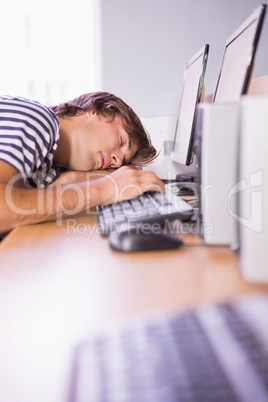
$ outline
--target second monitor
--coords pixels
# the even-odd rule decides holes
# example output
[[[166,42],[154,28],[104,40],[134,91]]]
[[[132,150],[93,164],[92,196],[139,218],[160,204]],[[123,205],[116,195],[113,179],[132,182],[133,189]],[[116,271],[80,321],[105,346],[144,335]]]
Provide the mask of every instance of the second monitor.
[[[179,111],[177,119],[173,149],[171,155],[172,160],[185,165],[189,165],[193,162],[193,158],[195,149],[195,138],[196,106],[201,101],[204,90],[204,80],[208,57],[209,50],[209,46],[207,43],[203,48],[198,51],[188,62],[185,67],[184,80]]]

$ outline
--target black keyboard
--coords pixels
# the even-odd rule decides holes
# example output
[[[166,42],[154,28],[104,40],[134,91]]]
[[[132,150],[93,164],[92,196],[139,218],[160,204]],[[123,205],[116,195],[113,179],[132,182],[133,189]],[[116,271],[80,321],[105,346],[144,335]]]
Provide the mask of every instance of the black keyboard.
[[[158,316],[151,321],[139,319],[124,327],[117,327],[94,338],[77,349],[75,357],[74,374],[70,402],[76,402],[176,402],[250,402],[254,400],[259,402],[268,400],[268,374],[267,341],[265,347],[256,334],[242,319],[231,305],[221,305],[205,313],[188,312],[180,314]]]
[[[178,219],[184,221],[188,221],[193,216],[194,208],[189,203],[173,194],[171,192],[161,193],[150,191],[132,199],[104,206],[98,206],[97,209],[98,222],[101,234],[107,237],[112,230],[116,230],[117,231],[128,223],[132,225],[140,223],[153,223],[162,225],[167,221]]]

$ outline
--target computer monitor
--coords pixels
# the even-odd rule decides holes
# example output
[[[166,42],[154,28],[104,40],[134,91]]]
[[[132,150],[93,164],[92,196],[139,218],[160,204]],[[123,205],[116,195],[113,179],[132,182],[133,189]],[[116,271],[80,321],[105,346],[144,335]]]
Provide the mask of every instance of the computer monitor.
[[[240,100],[241,95],[246,94],[250,81],[252,73],[255,55],[260,36],[264,18],[266,11],[266,4],[263,4],[258,7],[234,33],[227,39],[215,91],[213,97],[213,102],[236,102]]]
[[[195,134],[196,106],[201,101],[204,85],[204,80],[208,57],[209,49],[209,45],[206,44],[188,61],[185,67],[183,86],[180,103],[179,112],[177,118],[173,147],[171,157],[173,161],[185,165],[190,165],[193,160],[195,141]]]

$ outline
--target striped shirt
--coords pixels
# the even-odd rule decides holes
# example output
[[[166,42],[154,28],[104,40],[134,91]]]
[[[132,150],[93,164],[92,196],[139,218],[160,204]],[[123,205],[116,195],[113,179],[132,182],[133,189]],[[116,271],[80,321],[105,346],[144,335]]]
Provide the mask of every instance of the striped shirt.
[[[47,107],[35,101],[31,101],[20,97],[0,96],[0,159],[12,165],[19,173],[23,180],[24,187],[44,188],[54,181],[57,177],[59,173],[57,165],[53,160],[58,143],[59,137],[59,122],[55,113]]]

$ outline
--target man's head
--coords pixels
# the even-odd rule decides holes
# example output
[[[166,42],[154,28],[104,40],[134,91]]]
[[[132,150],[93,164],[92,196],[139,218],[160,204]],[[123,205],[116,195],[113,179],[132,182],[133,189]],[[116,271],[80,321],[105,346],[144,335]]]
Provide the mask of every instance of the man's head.
[[[94,92],[79,96],[71,101],[50,108],[56,113],[59,118],[63,119],[67,117],[77,116],[89,112],[96,114],[98,116],[105,118],[106,121],[111,122],[115,120],[121,121],[124,129],[127,133],[130,141],[134,144],[137,149],[135,154],[129,162],[137,166],[143,166],[153,161],[156,156],[156,151],[152,144],[149,136],[135,112],[120,98],[112,94],[105,92]]]

